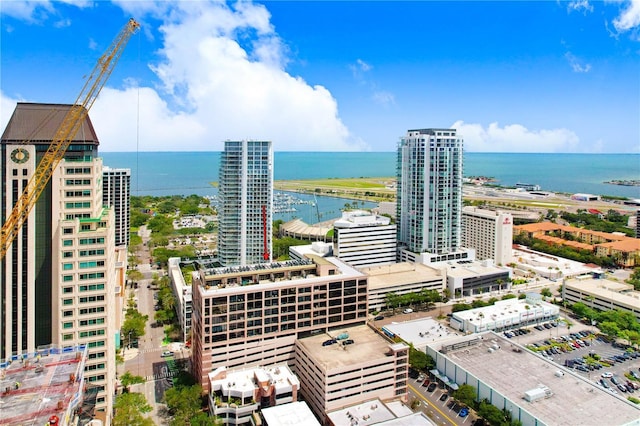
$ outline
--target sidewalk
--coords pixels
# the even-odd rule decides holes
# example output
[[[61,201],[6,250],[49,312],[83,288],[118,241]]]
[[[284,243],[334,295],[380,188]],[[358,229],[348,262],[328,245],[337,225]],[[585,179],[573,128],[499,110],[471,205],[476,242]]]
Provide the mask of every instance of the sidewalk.
[[[132,348],[130,349],[124,349],[123,352],[124,352],[123,356],[124,362],[129,361],[135,358],[139,355],[139,349],[137,348]]]

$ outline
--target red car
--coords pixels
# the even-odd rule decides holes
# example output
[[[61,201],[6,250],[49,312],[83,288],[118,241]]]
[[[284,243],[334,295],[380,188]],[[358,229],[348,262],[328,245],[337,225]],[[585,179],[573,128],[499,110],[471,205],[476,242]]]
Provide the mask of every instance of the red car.
[[[422,382],[422,386],[426,387],[429,386],[430,382],[430,380],[429,379],[425,379],[423,383]]]

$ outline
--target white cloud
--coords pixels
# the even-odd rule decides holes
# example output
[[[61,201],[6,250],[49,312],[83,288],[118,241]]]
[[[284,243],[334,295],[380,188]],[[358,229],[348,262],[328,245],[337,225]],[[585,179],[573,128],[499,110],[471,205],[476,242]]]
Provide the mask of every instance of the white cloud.
[[[160,93],[151,88],[140,88],[139,150],[221,150],[226,139],[272,139],[275,150],[324,151],[364,150],[369,148],[350,133],[339,117],[337,103],[329,91],[321,86],[311,86],[299,77],[292,76],[284,71],[286,49],[269,22],[270,16],[263,6],[242,3],[234,10],[221,3],[186,2],[175,5],[161,29],[164,36],[160,62],[152,68],[161,81]],[[100,138],[102,151],[131,151],[137,149],[135,140],[137,121],[138,89],[133,87],[124,90],[104,89],[90,114]]]
[[[626,9],[621,12],[620,16],[614,19],[613,23],[616,30],[620,32],[624,32],[630,30],[640,27],[640,0],[630,0]]]
[[[376,93],[375,91],[372,97],[375,102],[382,105],[395,105],[395,98],[393,94],[387,91],[377,91]]]
[[[574,11],[578,11],[578,12],[582,11],[585,15],[589,12],[593,12],[593,7],[589,2],[588,0],[573,0],[568,3],[567,8],[569,12]]]
[[[530,130],[519,124],[513,124],[500,127],[498,123],[491,123],[486,129],[480,124],[465,123],[461,120],[454,123],[451,127],[457,129],[457,133],[463,137],[465,150],[471,152],[530,152],[534,153],[541,152],[575,152],[579,142],[578,136],[572,131],[564,128],[554,129]]]
[[[579,73],[588,73],[591,69],[591,64],[582,64],[578,58],[570,52],[566,52],[568,53],[565,53],[565,57],[568,61],[573,71]]]
[[[41,22],[52,16],[56,16],[55,3],[65,3],[77,7],[82,8],[91,6],[92,0],[61,0],[57,1],[47,0],[28,0],[24,1],[16,0],[11,0],[7,1],[2,1],[2,7],[0,7],[0,15],[4,15],[34,23]],[[57,27],[65,27],[70,24],[67,20],[63,19],[53,24]]]

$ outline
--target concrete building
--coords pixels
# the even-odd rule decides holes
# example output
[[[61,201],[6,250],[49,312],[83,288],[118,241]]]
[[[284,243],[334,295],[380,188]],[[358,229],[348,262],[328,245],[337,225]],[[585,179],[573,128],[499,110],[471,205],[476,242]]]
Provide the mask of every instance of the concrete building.
[[[297,402],[300,382],[285,363],[268,367],[259,367],[233,371],[220,367],[208,374],[209,388],[209,405],[211,414],[222,420],[224,425],[249,424],[256,424],[255,420],[258,416],[258,410],[266,408]]]
[[[592,308],[604,311],[619,309],[634,314],[640,323],[640,291],[635,291],[632,285],[615,281],[611,281],[606,279],[597,279],[590,275],[564,280],[562,290],[562,299],[570,303],[574,303],[581,302]]]
[[[186,284],[185,279],[180,267],[181,258],[168,258],[168,276],[169,276],[176,302],[175,307],[178,320],[182,333],[182,339],[185,343],[190,335],[192,320],[192,287]]]
[[[475,249],[475,256],[477,260],[492,259],[497,265],[506,265],[510,263],[512,259],[513,229],[513,219],[510,213],[480,209],[476,207],[467,206],[462,209],[462,246]]]
[[[221,263],[226,266],[246,265],[269,262],[271,258],[272,240],[273,173],[273,154],[271,141],[244,141],[225,141],[225,148],[221,156],[219,173],[218,206],[219,225],[218,238],[218,256]]]
[[[397,236],[399,249],[419,254],[426,252],[443,256],[458,252],[461,242],[462,188],[463,160],[463,139],[457,136],[455,129],[417,129],[408,131],[405,137],[401,138],[397,153]],[[441,257],[438,260],[449,260]]]
[[[289,426],[293,425],[316,426],[320,426],[321,424],[305,402],[301,401],[297,401],[286,404],[266,408],[261,411],[264,426]]]
[[[534,324],[556,320],[559,316],[560,311],[558,306],[542,301],[540,295],[536,293],[528,293],[526,299],[509,299],[495,302],[493,305],[459,312],[454,312],[450,318],[450,327],[466,333],[479,333],[485,331],[500,331],[512,329]]]
[[[363,267],[390,264],[396,262],[396,227],[388,217],[380,216],[364,211],[349,211],[343,213],[341,219],[334,222],[335,253],[338,258],[354,267]]]
[[[512,268],[514,276],[522,276],[526,277],[539,276],[555,281],[564,278],[572,278],[578,276],[595,272],[603,273],[602,269],[596,265],[592,264],[586,264],[568,259],[531,250],[524,246],[516,245],[513,250],[513,263],[516,265]]]
[[[442,262],[431,265],[435,268],[441,268],[445,271],[447,279],[447,288],[450,295],[455,298],[461,297],[472,296],[492,291],[507,290],[511,289],[511,269],[503,266],[495,266],[492,261],[487,259],[482,261],[468,261]]]
[[[401,402],[397,401],[384,402],[379,399],[372,399],[359,404],[351,405],[328,413],[327,425],[334,426],[353,426],[357,424],[359,426],[380,425],[389,426],[434,426],[437,424],[421,411],[415,412]]]
[[[0,354],[2,358],[35,351],[36,347],[51,344],[67,347],[83,344],[89,347],[89,359],[85,367],[88,398],[95,397],[96,409],[111,415],[115,376],[115,357],[117,334],[115,293],[117,288],[113,223],[113,210],[103,206],[102,189],[102,160],[97,158],[98,140],[88,116],[46,187],[2,263],[0,280],[3,314],[0,318]],[[71,105],[31,104],[19,102],[2,136],[2,162],[1,173],[3,177],[2,210],[7,215],[35,170]],[[25,145],[25,140],[36,141]]]
[[[627,401],[622,397],[613,394],[584,377],[522,347],[514,342],[490,331],[480,335],[474,334],[451,341],[429,344],[426,352],[436,361],[436,368],[430,372],[439,381],[458,385],[467,384],[476,388],[476,400],[486,399],[497,408],[507,410],[514,420],[519,420],[523,426],[558,425],[636,425],[640,425],[640,407]]]
[[[412,293],[418,293],[424,290],[434,290],[441,294],[446,287],[446,274],[442,269],[434,268],[418,263],[403,262],[389,265],[364,268],[359,269],[364,273],[368,275],[369,291],[369,309],[373,311],[378,311],[386,307],[386,294],[391,293],[402,295]]]
[[[62,426],[76,425],[80,417],[78,412],[83,402],[83,388],[85,384],[85,363],[87,359],[87,347],[83,345],[63,347],[49,345],[38,349],[34,352],[14,356],[0,363],[0,425],[43,425],[54,424]],[[86,424],[86,419],[84,419],[80,424]]]
[[[325,419],[328,411],[364,402],[376,398],[383,400],[407,400],[407,388],[409,361],[409,347],[403,343],[392,344],[366,325],[354,327],[337,329],[327,335],[317,335],[297,340],[295,346],[295,371],[300,379],[302,395],[318,418]],[[326,345],[327,338],[344,337],[333,344]]]
[[[192,358],[192,371],[207,392],[209,384],[207,378],[208,373],[222,366],[231,369],[250,366],[286,363],[294,365],[294,344],[296,339],[316,333],[321,333],[340,327],[362,324],[366,321],[368,309],[367,296],[367,276],[334,257],[324,258],[312,255],[302,260],[200,270],[193,277]]]
[[[130,229],[130,188],[131,170],[129,169],[103,167],[103,204],[114,209],[115,223],[115,243],[116,247],[124,246],[129,247]]]
[[[403,341],[411,345],[416,349],[424,352],[428,344],[436,342],[446,341],[461,335],[461,333],[453,331],[431,317],[424,317],[419,319],[400,322],[392,322],[385,325],[382,328],[383,333],[391,339],[395,339],[399,338]]]

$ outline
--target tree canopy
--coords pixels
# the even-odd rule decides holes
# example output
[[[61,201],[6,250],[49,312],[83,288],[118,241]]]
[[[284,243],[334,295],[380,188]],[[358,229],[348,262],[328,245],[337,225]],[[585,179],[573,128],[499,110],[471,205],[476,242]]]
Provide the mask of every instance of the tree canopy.
[[[139,393],[123,393],[116,396],[114,406],[115,414],[112,420],[112,426],[153,426],[154,422],[149,418],[144,417],[143,414],[150,412],[152,408],[147,402],[143,394]]]

